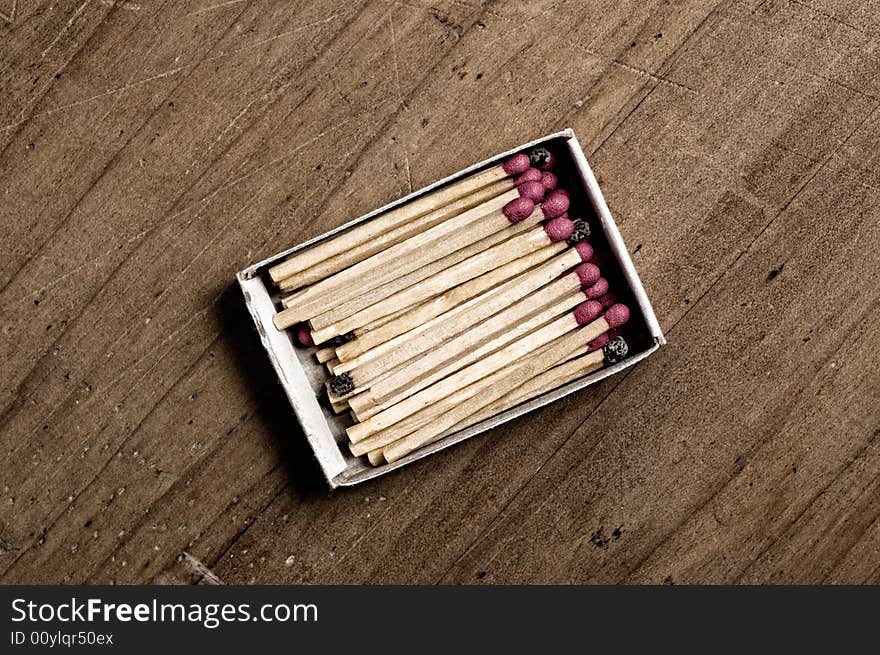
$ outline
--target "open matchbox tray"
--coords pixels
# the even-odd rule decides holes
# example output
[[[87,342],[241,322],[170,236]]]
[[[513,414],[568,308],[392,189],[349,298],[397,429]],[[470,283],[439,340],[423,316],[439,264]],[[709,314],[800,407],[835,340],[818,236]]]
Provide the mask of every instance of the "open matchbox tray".
[[[511,420],[597,382],[641,361],[666,342],[622,238],[606,204],[594,175],[572,130],[568,129],[519,146],[469,167],[300,245],[291,248],[238,272],[237,279],[263,344],[303,430],[330,486],[351,486],[382,475]],[[626,332],[630,353],[624,360],[591,373],[424,447],[392,464],[374,467],[349,452],[345,429],[349,422],[345,415],[337,416],[320,398],[329,375],[325,367],[315,359],[315,348],[303,348],[294,344],[295,330],[278,331],[271,320],[281,306],[281,295],[268,278],[268,269],[291,254],[368,220],[377,215],[438,188],[503,161],[513,154],[542,144],[555,152],[559,163],[556,172],[562,184],[572,195],[572,204],[589,223],[592,230],[590,240],[599,252],[605,251],[610,255],[602,271],[620,297],[630,303],[631,316]]]

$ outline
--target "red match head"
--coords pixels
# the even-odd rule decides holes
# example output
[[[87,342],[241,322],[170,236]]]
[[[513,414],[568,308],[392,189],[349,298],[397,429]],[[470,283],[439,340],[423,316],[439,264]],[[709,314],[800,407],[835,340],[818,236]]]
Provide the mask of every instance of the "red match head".
[[[547,218],[555,218],[560,216],[567,212],[570,202],[567,194],[560,189],[557,189],[549,193],[542,204],[542,211]]]
[[[565,217],[559,217],[549,221],[544,225],[544,229],[551,242],[555,243],[568,239],[571,235],[574,229],[574,225],[572,221]]]
[[[597,299],[602,297],[608,292],[609,286],[608,281],[601,276],[594,284],[584,291],[588,298],[593,299]]]
[[[509,175],[514,175],[522,173],[530,167],[530,157],[521,153],[513,156],[506,161],[503,165],[504,171]]]
[[[588,288],[594,285],[600,278],[600,271],[598,267],[591,263],[586,262],[581,264],[574,269],[574,272],[578,277],[583,288]]]
[[[297,331],[297,342],[304,347],[313,347],[315,344],[312,338],[311,331],[306,324],[301,324]]]
[[[593,249],[589,243],[585,241],[581,241],[576,243],[574,247],[575,251],[580,255],[582,262],[587,262],[593,259],[594,253]]]
[[[522,198],[527,198],[535,203],[540,202],[544,199],[545,191],[543,186],[540,182],[534,181],[532,182],[526,182],[516,187],[518,188],[519,193]]]
[[[603,308],[607,308],[616,303],[619,300],[614,292],[610,291],[597,299],[603,306]]]
[[[600,304],[593,300],[588,300],[575,308],[573,313],[578,325],[585,325],[594,321],[601,315],[602,309]]]
[[[546,191],[551,191],[557,188],[559,181],[557,176],[553,173],[549,171],[544,171],[541,175],[541,180],[540,180]]]
[[[561,189],[558,189],[559,194],[565,196],[570,202],[571,196],[571,195],[569,191],[563,188],[559,188]]]
[[[629,308],[624,304],[618,303],[613,305],[604,312],[604,317],[610,328],[618,327],[624,324],[629,320],[630,314]]]
[[[530,167],[515,179],[515,183],[517,186],[528,182],[541,182],[543,187],[543,177],[544,173],[538,169]]]
[[[591,352],[603,347],[610,340],[610,336],[609,332],[605,332],[594,339],[587,344],[587,351]]]
[[[528,198],[520,197],[507,203],[502,210],[503,214],[507,217],[511,224],[515,224],[519,223],[531,216],[535,208],[534,202]]]

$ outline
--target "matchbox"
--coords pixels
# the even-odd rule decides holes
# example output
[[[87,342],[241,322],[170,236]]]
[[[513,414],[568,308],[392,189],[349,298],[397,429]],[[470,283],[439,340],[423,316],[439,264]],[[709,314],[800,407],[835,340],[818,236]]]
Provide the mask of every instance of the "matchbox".
[[[316,238],[249,267],[236,276],[264,347],[330,487],[348,486],[372,479],[492,428],[614,374],[642,360],[666,342],[629,255],[579,143],[571,130],[566,130],[523,145],[472,166]],[[623,360],[605,358],[606,365],[494,413],[490,404],[471,415],[472,423],[460,429],[454,428],[415,450],[405,451],[391,463],[373,465],[363,456],[355,456],[348,440],[359,427],[346,413],[337,413],[327,399],[329,383],[338,381],[316,357],[318,348],[302,346],[299,340],[310,342],[311,337],[297,339],[297,329],[282,320],[299,298],[308,303],[308,294],[283,296],[284,280],[279,285],[275,272],[296,253],[310,248],[314,249],[374,219],[430,197],[438,197],[464,180],[487,176],[521,153],[537,147],[553,154],[556,161],[553,172],[570,197],[570,203],[589,224],[591,248],[600,254],[603,281],[629,308],[625,334],[628,351]],[[549,220],[545,230],[551,243],[568,238],[572,228],[556,237],[559,221],[568,222],[567,213],[562,218]],[[332,328],[312,320],[310,334],[324,338],[334,334]],[[466,263],[447,270],[462,271],[462,281],[485,272],[468,272]],[[549,206],[557,198],[544,200],[545,216],[550,219]],[[522,198],[530,187],[523,183],[517,187]],[[497,359],[508,351],[502,348],[491,355]],[[471,257],[474,267],[482,260]],[[443,397],[447,403],[457,395]],[[508,288],[498,283],[494,290]],[[295,429],[291,429],[291,438],[297,438]],[[462,239],[462,253],[468,240]]]

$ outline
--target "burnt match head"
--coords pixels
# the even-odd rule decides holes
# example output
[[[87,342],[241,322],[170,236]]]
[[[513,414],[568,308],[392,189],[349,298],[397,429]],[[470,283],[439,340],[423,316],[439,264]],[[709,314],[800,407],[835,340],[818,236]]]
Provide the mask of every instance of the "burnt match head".
[[[528,155],[531,165],[544,170],[551,168],[555,163],[555,158],[552,152],[548,149],[544,147],[539,146],[531,149]]]
[[[582,261],[583,262],[587,262],[593,259],[594,255],[594,251],[592,247],[588,242],[584,241],[580,241],[573,246],[575,250],[579,255]]]
[[[621,328],[611,328],[592,341],[588,343],[588,352],[590,352],[598,350],[605,346],[611,339],[621,336],[622,330]]]
[[[356,337],[355,332],[351,331],[332,338],[328,343],[329,346],[334,348],[339,347],[354,340]]]
[[[574,272],[578,277],[581,284],[584,288],[592,287],[600,278],[600,269],[592,263],[586,262],[581,264],[574,269]]]
[[[533,201],[524,197],[520,197],[509,202],[503,207],[502,212],[512,224],[517,224],[528,218],[534,212],[535,206]]]
[[[331,393],[336,396],[343,396],[354,391],[355,386],[351,376],[347,372],[333,377],[329,380],[329,385]]]
[[[583,219],[576,219],[573,221],[574,225],[574,229],[572,234],[569,238],[569,243],[573,245],[588,238],[591,234],[591,230],[588,222]]]
[[[590,323],[597,319],[601,315],[602,309],[600,304],[593,300],[589,300],[575,307],[573,313],[578,325],[585,325]]]
[[[555,218],[561,216],[566,213],[570,205],[568,193],[561,189],[556,189],[548,194],[544,200],[541,207],[546,218]]]
[[[315,344],[312,337],[310,328],[305,324],[301,324],[297,330],[297,340],[298,344],[304,347],[313,347]]]
[[[589,299],[598,299],[608,293],[609,287],[608,280],[601,276],[595,283],[583,291]]]
[[[527,170],[530,166],[530,156],[521,153],[513,156],[506,161],[503,165],[504,171],[509,175],[515,175],[520,174]]]
[[[538,182],[543,184],[543,172],[535,168],[530,167],[515,179],[516,186],[529,182]]]
[[[605,363],[607,365],[615,364],[625,359],[628,354],[628,345],[623,337],[619,336],[607,340],[609,341],[602,347]]]
[[[551,242],[555,243],[567,240],[570,236],[574,228],[572,221],[566,217],[561,216],[548,221],[544,226],[544,230]]]
[[[541,173],[541,180],[540,180],[546,191],[551,191],[557,188],[559,181],[557,176],[553,172],[549,171],[545,171]]]
[[[517,189],[521,198],[526,198],[536,203],[543,201],[545,194],[545,190],[540,181],[530,181],[529,182],[525,182],[517,186]]]

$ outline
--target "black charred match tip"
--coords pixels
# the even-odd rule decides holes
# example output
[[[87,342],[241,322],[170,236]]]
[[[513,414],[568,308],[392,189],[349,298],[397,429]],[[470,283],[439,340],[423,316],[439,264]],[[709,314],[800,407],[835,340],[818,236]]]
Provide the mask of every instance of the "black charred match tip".
[[[623,360],[628,355],[628,346],[625,340],[621,337],[615,337],[607,342],[603,348],[603,352],[606,366],[617,363]]]
[[[543,147],[536,147],[531,149],[528,154],[530,162],[533,167],[539,167],[547,165],[552,160],[552,153],[547,149]]]
[[[575,219],[573,222],[574,228],[572,233],[568,240],[569,245],[574,245],[579,242],[587,239],[591,234],[591,229],[588,222],[583,219]]]
[[[335,348],[343,345],[355,339],[355,334],[352,332],[348,332],[337,336],[330,340],[329,345]]]
[[[330,379],[329,384],[331,392],[336,396],[342,396],[354,391],[355,386],[351,377],[348,373],[343,373]]]

